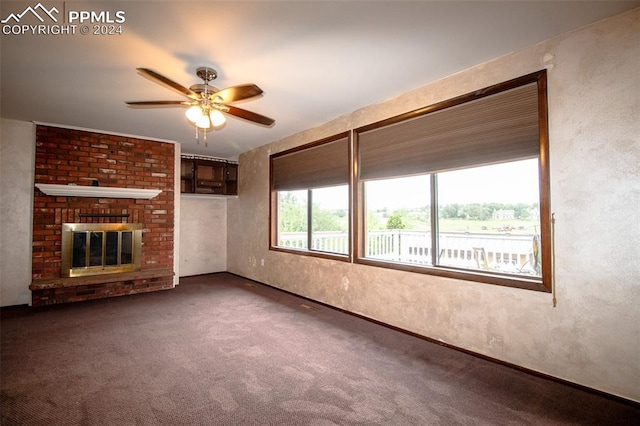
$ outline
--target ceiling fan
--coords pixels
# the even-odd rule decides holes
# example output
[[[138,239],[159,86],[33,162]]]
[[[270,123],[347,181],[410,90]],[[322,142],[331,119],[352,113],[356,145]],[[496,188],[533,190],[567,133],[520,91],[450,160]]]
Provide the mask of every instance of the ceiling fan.
[[[179,101],[168,100],[164,101],[127,101],[126,104],[132,107],[188,107],[185,114],[191,123],[196,126],[196,138],[199,129],[203,129],[205,142],[206,140],[206,130],[222,126],[226,120],[223,113],[229,114],[251,122],[269,127],[276,123],[273,119],[253,112],[230,105],[229,103],[250,99],[262,95],[263,91],[256,84],[247,84],[230,87],[220,90],[208,83],[218,77],[214,69],[207,67],[198,67],[195,74],[203,80],[203,84],[195,84],[187,88],[160,74],[148,68],[137,68],[138,73],[161,85],[173,90],[187,98],[187,100]]]

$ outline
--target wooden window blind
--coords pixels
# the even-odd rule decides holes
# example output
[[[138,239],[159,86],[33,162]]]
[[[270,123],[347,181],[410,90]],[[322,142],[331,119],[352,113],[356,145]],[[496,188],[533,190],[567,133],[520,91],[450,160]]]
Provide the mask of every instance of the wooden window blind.
[[[331,186],[349,184],[349,141],[348,134],[344,133],[335,137],[288,151],[272,155],[271,160],[271,168],[272,188],[276,191],[310,189]]]
[[[540,155],[540,125],[538,75],[530,75],[525,83],[514,87],[513,83],[506,89],[490,88],[425,109],[427,112],[414,112],[409,118],[392,120],[391,124],[380,123],[357,130],[359,178],[363,180],[396,177],[439,172],[473,166],[480,166],[521,159],[534,158]]]

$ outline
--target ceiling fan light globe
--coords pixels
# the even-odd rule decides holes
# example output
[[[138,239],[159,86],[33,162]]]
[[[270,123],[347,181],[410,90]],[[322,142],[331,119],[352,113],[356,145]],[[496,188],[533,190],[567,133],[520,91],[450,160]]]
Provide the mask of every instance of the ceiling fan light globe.
[[[226,121],[226,119],[222,113],[218,110],[212,110],[210,114],[210,119],[211,123],[214,127],[218,127],[223,125]]]
[[[205,129],[209,129],[211,126],[211,122],[207,114],[201,114],[199,118],[195,121],[195,125],[199,128]]]
[[[185,115],[189,121],[193,122],[191,123],[196,123],[203,115],[202,111],[199,106],[193,105],[195,106],[190,107],[185,113]]]

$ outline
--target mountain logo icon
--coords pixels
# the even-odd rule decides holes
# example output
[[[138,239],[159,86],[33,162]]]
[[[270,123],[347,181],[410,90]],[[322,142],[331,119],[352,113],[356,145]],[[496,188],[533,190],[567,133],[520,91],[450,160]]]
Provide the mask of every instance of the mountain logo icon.
[[[53,22],[57,22],[57,19],[54,15],[54,13],[58,14],[59,10],[55,6],[48,10],[42,3],[38,3],[37,5],[33,7],[29,6],[22,12],[18,14],[14,13],[10,13],[6,18],[0,21],[2,24],[6,24],[13,20],[15,23],[19,23],[23,18],[26,15],[30,14],[36,17],[40,22],[45,23],[43,16],[48,16]]]

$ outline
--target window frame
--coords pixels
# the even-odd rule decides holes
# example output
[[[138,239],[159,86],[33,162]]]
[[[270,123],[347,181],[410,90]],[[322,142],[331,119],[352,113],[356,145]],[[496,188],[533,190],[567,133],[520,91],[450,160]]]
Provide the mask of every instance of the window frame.
[[[274,154],[269,155],[270,190],[269,225],[269,250],[286,253],[316,257],[409,272],[418,273],[466,281],[498,285],[551,293],[553,284],[552,221],[550,203],[549,132],[548,119],[547,70],[538,71],[402,114]],[[536,157],[538,162],[541,258],[541,278],[444,266],[420,265],[365,258],[366,231],[366,206],[364,190],[364,180],[360,180],[359,135],[364,132],[419,117],[505,91],[527,85],[535,82],[537,89],[538,117],[538,148]],[[277,246],[278,218],[278,191],[274,188],[273,169],[273,162],[276,158],[338,140],[346,137],[348,147],[348,174],[347,181],[349,201],[348,255],[304,249]],[[431,231],[438,239],[438,212],[436,180],[437,173],[431,173]],[[308,239],[312,232],[312,216],[308,217]],[[313,201],[309,197],[308,207],[308,215],[313,211]],[[467,166],[471,169],[482,164]]]
[[[353,163],[352,156],[352,141],[351,132],[347,131],[287,150],[269,155],[269,166],[270,176],[269,180],[270,192],[269,227],[269,250],[274,251],[341,261],[352,263],[353,245],[353,223],[352,202],[353,174],[352,167]],[[348,253],[346,254],[328,252],[310,249],[313,230],[313,218],[312,214],[313,206],[312,188],[308,187],[300,190],[307,190],[307,249],[302,249],[278,246],[278,225],[279,221],[278,214],[278,195],[279,191],[275,189],[274,181],[273,164],[274,160],[280,157],[320,146],[329,143],[338,141],[347,138],[348,158],[348,172],[346,185],[348,192]]]
[[[480,271],[441,266],[417,265],[365,258],[366,230],[366,207],[364,189],[364,181],[357,176],[354,177],[352,208],[355,234],[353,258],[354,263],[463,280],[547,292],[552,292],[552,269],[549,156],[548,135],[548,105],[546,69],[536,72],[406,113],[358,128],[353,130],[353,170],[359,171],[359,135],[364,132],[398,123],[501,92],[535,82],[537,86],[538,98],[539,152],[538,158],[539,176],[539,188],[541,255],[542,278],[529,278],[521,276]],[[439,232],[437,221],[437,190],[435,186],[437,173],[431,176],[431,222],[431,231],[437,240]]]

